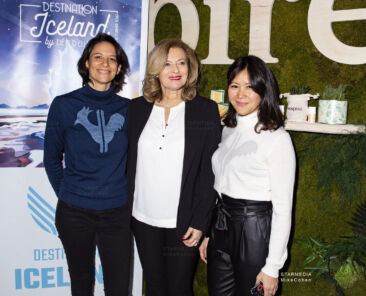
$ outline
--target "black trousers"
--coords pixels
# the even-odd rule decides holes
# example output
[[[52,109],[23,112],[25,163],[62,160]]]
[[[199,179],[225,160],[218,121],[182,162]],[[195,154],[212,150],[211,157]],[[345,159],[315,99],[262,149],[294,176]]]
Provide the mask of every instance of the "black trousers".
[[[256,277],[265,263],[266,258],[268,254],[268,248],[271,225],[272,207],[272,203],[258,201],[234,199],[224,195],[222,199],[220,199],[216,209],[216,213],[207,250],[207,273],[209,296],[243,296],[250,295],[250,289],[255,285]]]
[[[61,200],[59,200],[57,206],[55,224],[65,251],[71,282],[71,290],[73,296],[90,296],[94,295],[95,274],[95,258],[96,246],[98,247],[103,273],[105,296],[127,296],[129,287],[131,244],[130,219],[127,206],[102,211],[96,210],[85,209],[69,205]]]
[[[146,296],[193,296],[193,280],[195,269],[197,264],[198,252],[197,247],[188,248],[177,237],[176,229],[160,228],[149,225],[132,218],[132,227],[135,238],[140,259],[143,270],[146,287]]]

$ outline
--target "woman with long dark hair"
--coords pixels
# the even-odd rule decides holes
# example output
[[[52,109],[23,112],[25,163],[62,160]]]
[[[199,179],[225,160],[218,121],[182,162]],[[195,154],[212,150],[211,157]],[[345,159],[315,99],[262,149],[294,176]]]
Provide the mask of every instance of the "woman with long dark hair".
[[[291,225],[292,202],[296,163],[294,149],[289,135],[283,128],[284,123],[279,106],[279,89],[274,75],[265,63],[257,57],[248,55],[237,59],[230,67],[227,74],[228,84],[229,109],[224,121],[225,125],[222,136],[222,140],[212,159],[215,182],[214,187],[217,193],[217,205],[210,238],[205,238],[200,247],[201,259],[207,263],[208,277],[208,287],[210,296],[225,296],[232,295],[239,296],[251,295],[250,289],[261,282],[264,290],[264,296],[275,295],[278,287],[278,275],[287,257],[287,246]]]
[[[116,95],[122,89],[129,66],[126,54],[114,38],[101,32],[88,42],[78,63],[78,70],[83,80],[82,87],[72,92],[56,97],[50,107],[46,127],[44,153],[44,164],[50,182],[58,198],[55,223],[66,254],[71,282],[72,295],[94,295],[95,269],[95,254],[98,247],[103,273],[105,295],[111,296],[128,295],[130,256],[130,214],[128,207],[126,170],[127,154],[127,130],[126,119],[129,100]],[[61,165],[64,156],[65,168]]]

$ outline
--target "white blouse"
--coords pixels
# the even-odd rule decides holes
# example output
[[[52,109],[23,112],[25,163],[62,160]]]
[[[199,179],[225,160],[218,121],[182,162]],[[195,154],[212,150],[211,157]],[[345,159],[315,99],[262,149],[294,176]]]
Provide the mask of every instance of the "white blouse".
[[[212,158],[215,181],[214,188],[219,194],[223,193],[233,198],[263,201],[272,201],[273,206],[272,223],[269,246],[269,253],[262,271],[273,277],[278,277],[278,273],[287,258],[287,247],[291,226],[291,221],[293,190],[295,177],[296,163],[295,155],[290,136],[282,127],[274,131],[261,131],[259,134],[255,132],[254,128],[258,120],[257,113],[255,112],[246,116],[237,116],[237,126],[234,128],[224,127],[222,137],[222,141]]]
[[[169,110],[171,111],[166,125],[165,121],[164,108],[154,105],[149,118],[139,138],[136,171],[134,199],[133,210],[132,214],[137,220],[153,226],[167,228],[176,228],[176,224],[179,200],[180,196],[185,140],[184,132],[185,102],[183,102]]]

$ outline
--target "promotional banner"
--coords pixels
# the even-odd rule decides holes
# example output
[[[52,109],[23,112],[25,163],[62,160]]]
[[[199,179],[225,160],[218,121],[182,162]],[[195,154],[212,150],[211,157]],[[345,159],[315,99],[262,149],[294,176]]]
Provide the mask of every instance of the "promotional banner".
[[[139,95],[141,77],[139,73],[144,73],[146,50],[147,1],[139,0],[90,1],[86,0],[39,1],[31,0],[5,0],[0,3],[0,51],[3,57],[0,61],[0,172],[2,204],[0,211],[2,242],[1,246],[0,295],[68,295],[70,288],[70,283],[64,251],[58,238],[54,223],[55,211],[57,199],[48,182],[42,163],[43,155],[44,132],[49,107],[54,97],[81,87],[82,81],[77,71],[77,62],[87,42],[99,32],[107,33],[116,38],[127,54],[131,69],[127,82],[120,94],[130,99]],[[95,285],[96,295],[103,295],[103,278],[98,253],[96,259]]]

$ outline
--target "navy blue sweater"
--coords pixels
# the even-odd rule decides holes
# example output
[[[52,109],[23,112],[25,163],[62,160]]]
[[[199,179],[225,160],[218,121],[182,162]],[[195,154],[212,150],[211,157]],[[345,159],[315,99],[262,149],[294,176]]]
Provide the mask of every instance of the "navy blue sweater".
[[[50,182],[58,198],[69,204],[88,209],[102,210],[114,208],[124,205],[127,201],[126,159],[127,155],[127,127],[126,120],[129,100],[116,95],[111,88],[104,92],[96,91],[87,85],[70,93],[55,98],[51,105],[48,116],[45,135],[44,154],[44,164]],[[64,153],[65,168],[61,165]]]

